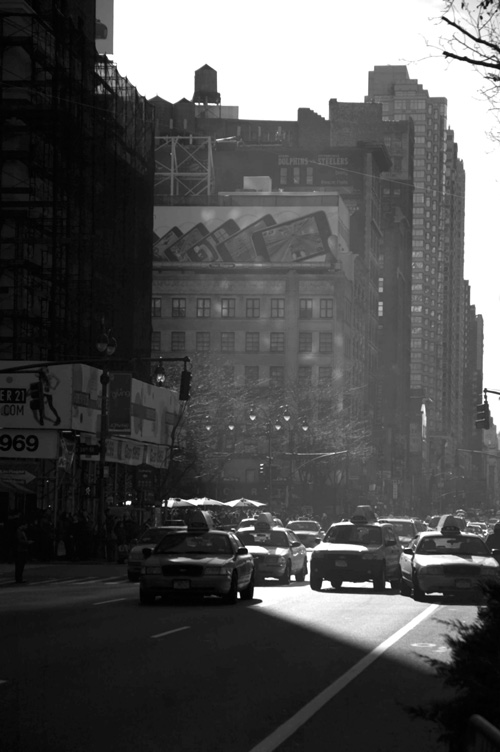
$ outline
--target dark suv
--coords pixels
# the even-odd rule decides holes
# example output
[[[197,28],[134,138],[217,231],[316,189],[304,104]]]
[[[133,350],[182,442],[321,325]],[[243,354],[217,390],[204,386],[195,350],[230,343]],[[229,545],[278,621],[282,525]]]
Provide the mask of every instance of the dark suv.
[[[361,582],[372,581],[375,590],[384,590],[386,581],[390,581],[392,589],[400,589],[401,581],[400,556],[402,548],[394,529],[389,523],[382,523],[369,518],[364,509],[359,511],[348,521],[333,524],[328,530],[323,540],[312,552],[310,566],[310,585],[313,590],[320,591],[323,580],[328,580],[333,588],[339,589],[344,582]]]

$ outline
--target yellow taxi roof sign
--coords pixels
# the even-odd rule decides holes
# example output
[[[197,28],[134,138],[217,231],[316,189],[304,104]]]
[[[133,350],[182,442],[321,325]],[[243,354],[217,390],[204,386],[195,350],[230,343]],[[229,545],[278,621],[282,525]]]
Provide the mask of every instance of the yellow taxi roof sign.
[[[256,520],[255,527],[256,532],[268,532],[274,525],[274,520],[272,514],[268,512],[263,512],[258,515]]]

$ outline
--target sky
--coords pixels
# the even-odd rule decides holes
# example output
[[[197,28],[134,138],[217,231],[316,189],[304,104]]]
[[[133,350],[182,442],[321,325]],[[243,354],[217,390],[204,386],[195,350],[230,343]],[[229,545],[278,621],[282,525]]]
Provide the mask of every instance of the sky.
[[[410,77],[418,80],[431,96],[448,99],[448,125],[453,131],[466,174],[465,277],[471,284],[471,301],[484,319],[484,387],[500,392],[500,354],[498,325],[500,321],[500,268],[498,234],[500,211],[500,141],[496,142],[489,136],[496,123],[490,104],[479,94],[484,82],[480,74],[465,63],[444,60],[440,39],[449,32],[439,20],[444,6],[441,0],[309,0],[303,4],[272,0],[254,0],[250,2],[192,0],[188,3],[159,0],[114,0],[114,61],[120,74],[126,77],[148,99],[157,95],[173,103],[194,96],[194,71],[206,64],[215,69],[222,106],[239,106],[239,118],[296,120],[298,108],[309,108],[328,119],[328,103],[333,97],[340,102],[363,102],[368,90],[368,73],[377,65],[407,65]],[[500,428],[500,397],[489,395],[490,408],[496,424]]]

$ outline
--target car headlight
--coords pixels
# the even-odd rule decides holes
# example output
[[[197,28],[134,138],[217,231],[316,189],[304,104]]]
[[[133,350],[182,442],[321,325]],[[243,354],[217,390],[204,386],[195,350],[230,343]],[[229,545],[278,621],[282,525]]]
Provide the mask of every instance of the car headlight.
[[[208,566],[204,568],[204,575],[230,575],[232,572],[232,567],[228,566]]]
[[[162,571],[161,566],[146,566],[141,569],[141,574],[150,575],[157,574],[161,574]]]
[[[431,575],[438,575],[442,574],[442,567],[433,565],[429,566],[423,567],[420,568],[420,573],[426,575],[426,574]]]
[[[500,569],[496,567],[482,566],[481,569],[481,575],[492,576],[499,576],[500,574]]]

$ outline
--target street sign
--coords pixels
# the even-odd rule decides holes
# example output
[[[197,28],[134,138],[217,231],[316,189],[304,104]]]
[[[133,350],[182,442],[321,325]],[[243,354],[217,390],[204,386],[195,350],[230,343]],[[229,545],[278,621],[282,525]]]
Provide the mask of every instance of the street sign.
[[[78,446],[78,451],[80,454],[91,455],[96,455],[100,454],[100,449],[99,445],[95,445],[85,444],[80,443]]]

